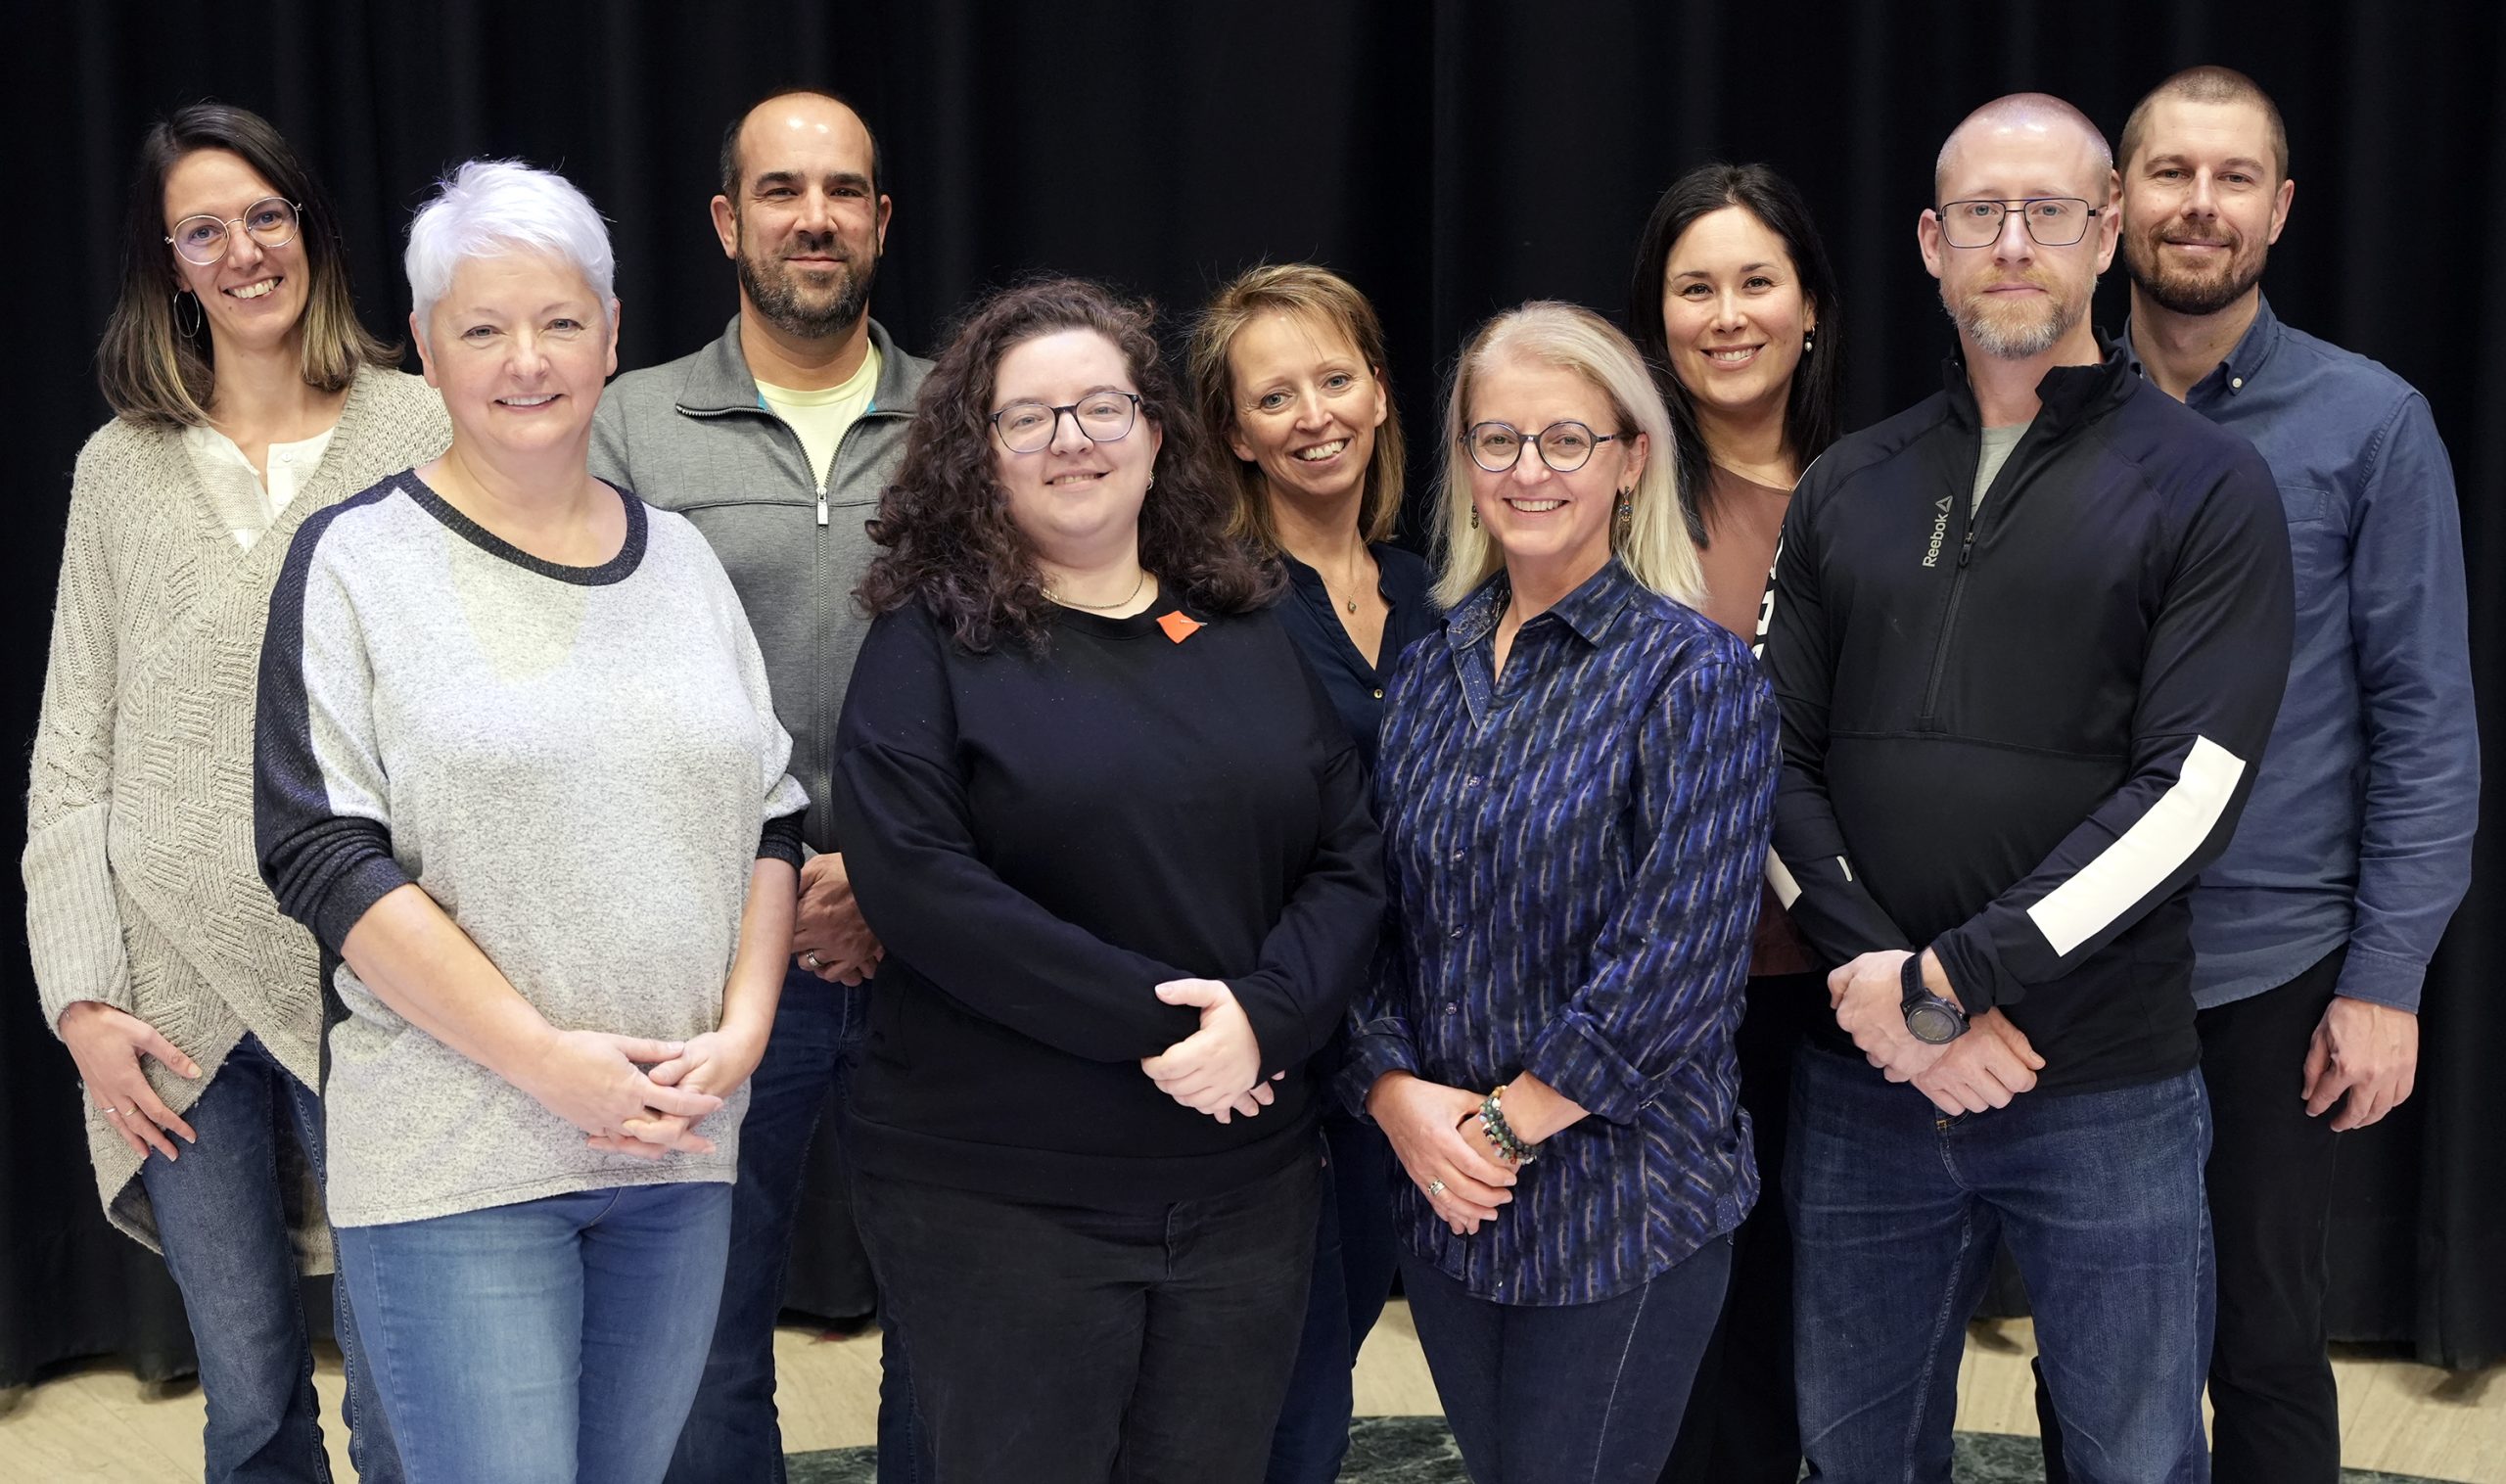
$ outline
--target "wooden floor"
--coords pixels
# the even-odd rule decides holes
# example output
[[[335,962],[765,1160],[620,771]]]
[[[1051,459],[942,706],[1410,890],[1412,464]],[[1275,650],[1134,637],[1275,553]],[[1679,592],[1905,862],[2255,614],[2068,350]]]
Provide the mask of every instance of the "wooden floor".
[[[196,1388],[149,1401],[127,1371],[94,1368],[61,1377],[26,1392],[0,1421],[0,1484],[190,1484],[201,1477],[202,1402]],[[2497,1370],[2465,1377],[2400,1361],[2338,1359],[2346,1464],[2475,1484],[2506,1484],[2506,1391]],[[777,1334],[780,1405],[788,1447],[795,1451],[866,1444],[873,1439],[878,1352],[877,1336],[839,1337],[787,1328]],[[2036,1430],[2027,1362],[2033,1352],[2032,1330],[2022,1322],[1972,1330],[1959,1389],[1961,1429],[2032,1435]],[[1396,1300],[1368,1343],[1357,1374],[1357,1405],[1362,1414],[1434,1413],[1437,1401],[1404,1305]],[[336,1415],[342,1383],[336,1357],[328,1357],[316,1377],[327,1418]],[[327,1426],[340,1478],[350,1478],[338,1430]]]

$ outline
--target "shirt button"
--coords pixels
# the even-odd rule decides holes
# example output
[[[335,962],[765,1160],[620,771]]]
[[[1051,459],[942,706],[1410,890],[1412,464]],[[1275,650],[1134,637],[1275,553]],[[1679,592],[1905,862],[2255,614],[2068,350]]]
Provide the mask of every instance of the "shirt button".
[[[1382,699],[1384,696],[1384,691],[1379,688],[1373,690],[1371,694],[1374,699]]]
[[[2240,376],[2239,378],[2232,378],[2230,385],[2233,390],[2241,390],[2243,384],[2243,380]]]
[[[1465,928],[1458,926],[1451,930],[1450,937],[1457,941],[1461,939],[1464,936]]]
[[[1480,775],[1473,774],[1466,777],[1464,786],[1474,788],[1480,786],[1482,780]]]
[[[1457,849],[1452,852],[1451,859],[1457,863],[1465,859],[1466,852],[1461,849]]]
[[[1445,1013],[1449,1015],[1459,1014],[1459,1003],[1449,1001],[1444,1006]]]

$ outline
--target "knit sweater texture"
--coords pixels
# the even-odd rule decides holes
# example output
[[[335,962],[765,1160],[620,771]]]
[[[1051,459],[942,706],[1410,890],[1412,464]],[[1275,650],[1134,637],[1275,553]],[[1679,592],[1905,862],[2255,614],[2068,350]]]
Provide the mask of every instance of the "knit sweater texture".
[[[196,1082],[144,1059],[154,1090],[177,1114],[194,1105],[247,1031],[306,1086],[318,1086],[322,1018],[318,953],[313,937],[282,915],[255,867],[252,803],[255,681],[270,593],[296,529],[310,515],[443,449],[450,431],[438,394],[416,376],[370,368],[358,373],[319,467],[255,546],[241,550],[187,455],[180,431],[115,419],[87,441],[76,464],[40,719],[32,752],[23,870],[29,950],[46,1025],[79,999],[105,1002],[149,1022],[203,1068]],[[161,1246],[135,1157],[89,1097],[81,1097],[99,1192],[112,1223],[153,1249]],[[331,1249],[309,1170],[288,1171],[288,1203],[306,1271],[327,1271]]]

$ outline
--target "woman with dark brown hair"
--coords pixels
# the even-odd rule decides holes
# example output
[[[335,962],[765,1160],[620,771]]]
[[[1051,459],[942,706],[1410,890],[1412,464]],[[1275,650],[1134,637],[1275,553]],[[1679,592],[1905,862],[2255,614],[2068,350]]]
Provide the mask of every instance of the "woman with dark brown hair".
[[[323,1000],[315,939],[284,918],[255,867],[252,783],[256,671],[271,591],[294,533],[309,515],[443,449],[450,435],[441,398],[357,322],[334,223],[319,186],[272,125],[243,109],[205,103],[180,110],[143,136],[127,207],[119,295],[97,356],[101,385],[117,416],[88,441],[77,462],[27,810],[27,937],[43,1014],[72,1054],[86,1091],[90,1153],[107,1214],[118,1229],[162,1252],[184,1298],[208,1402],[207,1479],[328,1480],[299,1296],[299,1269],[327,1270],[332,1249],[318,1194],[325,1151],[319,1078]],[[351,1455],[366,1481],[397,1480],[400,1466],[372,1395],[342,1288],[335,1323],[348,1361]]]
[[[863,916],[886,947],[849,1118],[858,1214],[895,1335],[913,1355],[916,1399],[942,1481],[1161,1479],[1258,1481],[1298,1342],[1323,1179],[1315,1123],[1325,1091],[1307,1072],[1366,970],[1382,913],[1380,859],[1358,754],[1267,601],[1277,579],[1225,534],[1227,498],[1210,485],[1188,410],[1160,357],[1148,310],[1085,282],[1047,279],[980,301],[925,384],[904,466],[871,530],[883,548],[859,593],[873,614],[840,723],[832,801]]]

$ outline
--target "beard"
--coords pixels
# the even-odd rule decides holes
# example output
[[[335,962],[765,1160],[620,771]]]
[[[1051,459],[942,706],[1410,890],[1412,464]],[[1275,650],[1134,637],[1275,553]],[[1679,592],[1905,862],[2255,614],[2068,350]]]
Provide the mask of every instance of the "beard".
[[[2065,298],[2059,284],[2030,274],[2025,280],[2048,291],[2041,299],[2010,303],[1980,290],[1955,301],[1945,281],[1940,290],[1944,309],[1976,348],[1997,359],[2025,360],[2049,350],[2083,320],[2089,305],[2089,292]]]
[[[2261,278],[2267,259],[2267,243],[2254,243],[2250,250],[2240,233],[2226,233],[2227,254],[2206,268],[2170,269],[2163,265],[2161,243],[2166,232],[2177,229],[2172,221],[2154,233],[2126,235],[2123,245],[2123,261],[2132,284],[2160,307],[2184,316],[2205,316],[2218,312],[2243,297]],[[2185,235],[2193,241],[2215,241],[2219,239]]]
[[[811,286],[800,271],[780,258],[759,259],[743,241],[736,259],[739,284],[764,317],[782,332],[804,339],[825,339],[850,332],[865,312],[879,264],[874,247],[865,263],[830,237],[825,246],[805,242],[797,244],[808,251],[843,253],[844,262],[824,288]]]

